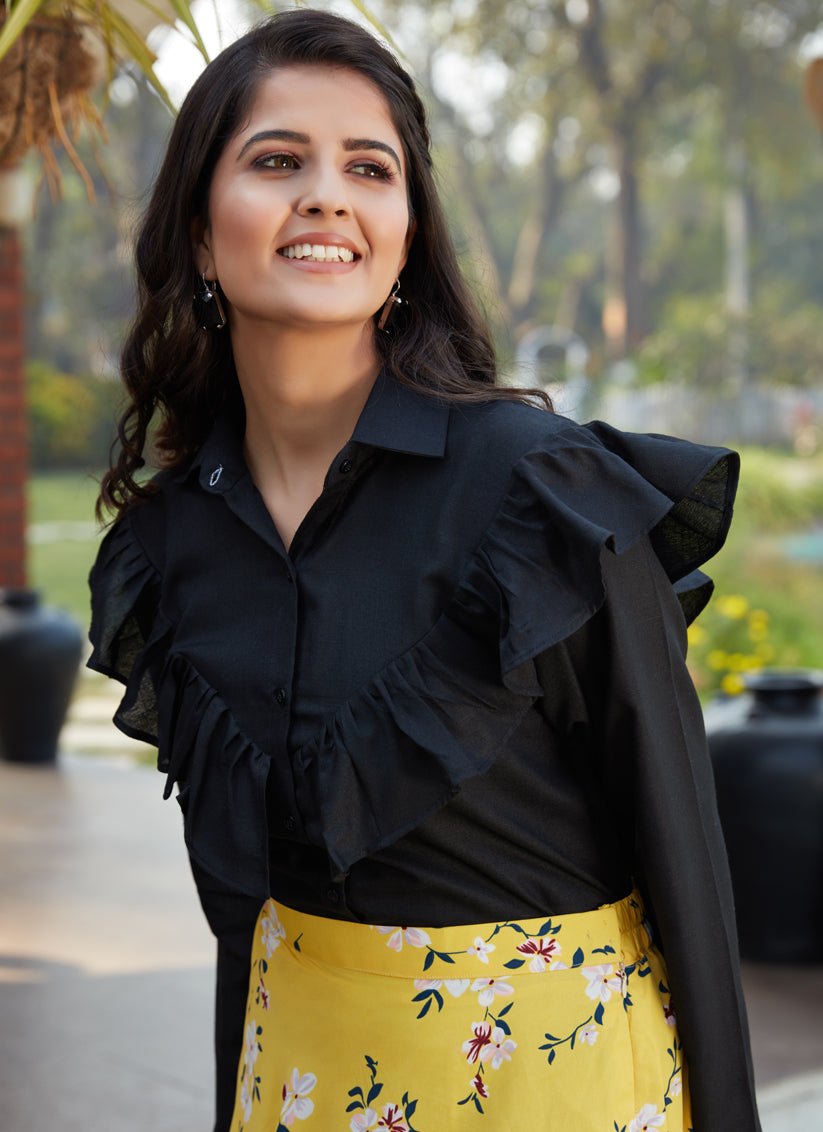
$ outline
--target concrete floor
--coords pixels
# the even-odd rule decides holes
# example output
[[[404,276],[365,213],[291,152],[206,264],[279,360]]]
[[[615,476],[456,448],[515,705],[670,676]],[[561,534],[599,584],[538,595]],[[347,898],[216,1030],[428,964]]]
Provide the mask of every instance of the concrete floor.
[[[120,744],[121,756],[103,758],[63,751],[56,769],[0,764],[0,1132],[209,1132],[212,1118],[211,1050],[213,942],[200,912],[183,845],[177,806],[160,800],[162,781],[154,770],[136,764],[108,722],[100,720],[110,749]],[[783,967],[746,963],[744,973],[765,1132],[823,1132],[823,967]],[[88,705],[65,735],[86,750],[96,747]]]
[[[63,756],[59,771],[0,765],[0,1058],[0,1130],[9,1132],[206,1132],[212,1121],[211,1040],[214,945],[199,908],[183,846],[176,804],[163,805],[158,794],[159,775],[148,769],[106,758]]]

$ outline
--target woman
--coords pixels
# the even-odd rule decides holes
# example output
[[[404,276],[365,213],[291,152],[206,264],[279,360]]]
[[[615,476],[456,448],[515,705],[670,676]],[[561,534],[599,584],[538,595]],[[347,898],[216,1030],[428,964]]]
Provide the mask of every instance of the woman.
[[[94,666],[127,684],[116,722],[127,733],[157,743],[168,796],[175,781],[200,900],[217,938],[217,1129],[292,1127],[413,1130],[489,1128],[757,1129],[729,885],[698,706],[684,666],[685,623],[708,598],[706,578],[692,572],[723,543],[738,469],[732,453],[561,420],[529,394],[499,387],[488,334],[462,281],[434,187],[424,110],[405,71],[367,32],[330,14],[301,10],[277,15],[220,54],[194,86],[180,113],[138,240],[139,309],[122,358],[130,405],[121,423],[119,457],[103,481],[100,503],[117,514],[92,573]],[[135,478],[151,441],[165,467],[150,483]]]

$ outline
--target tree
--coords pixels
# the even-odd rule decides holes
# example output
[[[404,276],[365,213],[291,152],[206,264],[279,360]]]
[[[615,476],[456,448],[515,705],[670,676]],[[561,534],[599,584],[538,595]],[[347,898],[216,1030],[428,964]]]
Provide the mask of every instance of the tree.
[[[536,321],[578,321],[588,340],[599,339],[601,321],[608,321],[612,356],[633,356],[648,333],[657,333],[671,303],[698,290],[721,310],[726,344],[741,313],[770,279],[768,264],[786,257],[758,216],[785,217],[789,194],[814,181],[816,153],[799,101],[801,75],[797,51],[822,20],[818,0],[792,0],[779,4],[746,0],[465,0],[461,3],[384,0],[381,12],[430,89],[435,135],[444,137],[444,174],[455,186],[453,212],[466,241],[494,264],[483,269],[482,282],[492,307],[518,338]],[[501,158],[524,126],[531,130],[532,160],[501,171]],[[469,60],[479,78],[468,96],[462,60]],[[724,344],[722,366],[725,380],[736,352]],[[745,354],[738,335],[737,371]],[[819,225],[802,205],[814,232]],[[817,286],[810,267],[807,282]]]
[[[71,134],[82,124],[101,130],[99,114],[87,92],[101,76],[111,82],[119,58],[130,58],[163,95],[153,69],[154,58],[144,39],[148,27],[180,19],[205,55],[205,48],[190,11],[190,4],[181,0],[167,0],[158,6],[145,0],[72,0],[69,4],[44,0],[7,0],[0,33],[0,165],[5,165],[1,198],[6,205],[16,190],[12,167],[32,145],[41,151],[46,175],[59,187],[59,167],[50,146],[57,137],[85,182],[90,197],[94,197],[91,178],[78,156]],[[25,583],[25,540],[26,418],[23,366],[23,281],[18,227],[19,215],[13,208],[0,215],[0,328],[4,332],[0,353],[0,585],[22,587]]]

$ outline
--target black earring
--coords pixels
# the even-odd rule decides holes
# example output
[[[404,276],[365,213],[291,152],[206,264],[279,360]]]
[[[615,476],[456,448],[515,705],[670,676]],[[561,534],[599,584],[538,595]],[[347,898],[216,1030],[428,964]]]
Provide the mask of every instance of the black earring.
[[[201,326],[205,329],[219,330],[225,327],[227,321],[224,309],[218,291],[218,285],[216,279],[213,283],[206,280],[205,273],[202,274],[203,290],[194,295],[196,312]]]
[[[395,305],[401,305],[405,301],[399,297],[400,280],[398,276],[393,287],[393,288],[382,309],[378,323],[378,329],[386,333],[385,328],[387,322]]]

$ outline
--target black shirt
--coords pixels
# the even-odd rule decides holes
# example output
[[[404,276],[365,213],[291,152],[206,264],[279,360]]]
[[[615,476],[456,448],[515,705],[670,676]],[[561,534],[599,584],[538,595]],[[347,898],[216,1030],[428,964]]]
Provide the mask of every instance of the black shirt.
[[[618,898],[639,882],[660,929],[678,1003],[698,992],[703,1017],[682,1020],[694,1060],[703,1027],[733,1046],[738,1085],[748,1081],[730,892],[699,708],[685,666],[685,625],[709,596],[705,577],[692,572],[724,541],[738,467],[733,454],[667,438],[619,433],[604,424],[582,426],[518,401],[457,405],[380,377],[351,438],[330,467],[323,490],[286,550],[243,461],[240,430],[222,421],[187,468],[158,476],[158,494],[129,510],[107,535],[93,571],[92,666],[127,683],[116,723],[129,734],[159,743],[159,766],[180,789],[187,845],[195,862],[233,889],[310,912],[374,922],[437,926],[585,910]]]

